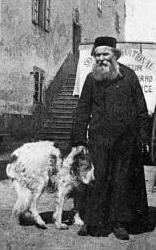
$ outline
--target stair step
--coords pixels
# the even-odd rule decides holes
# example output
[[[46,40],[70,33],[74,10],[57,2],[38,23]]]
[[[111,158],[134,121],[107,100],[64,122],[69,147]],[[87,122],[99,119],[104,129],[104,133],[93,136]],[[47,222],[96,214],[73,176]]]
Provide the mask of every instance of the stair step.
[[[72,125],[73,123],[73,121],[72,120],[66,121],[61,120],[57,122],[51,121],[46,121],[48,122],[45,121],[46,124],[47,122],[48,126],[53,126],[54,125],[62,127],[67,127]]]
[[[56,121],[61,120],[59,121],[64,120],[68,119],[66,120],[72,120],[75,113],[74,111],[72,112],[62,112],[64,111],[61,112],[57,111],[59,112],[55,112],[51,111],[52,112],[48,112],[49,116],[52,116],[52,120],[51,121],[52,123],[56,123]],[[45,121],[46,123],[46,120]]]
[[[70,131],[49,131],[41,130],[40,134],[41,133],[45,133],[43,134],[47,133],[45,134],[50,134],[53,135],[51,134],[60,135],[69,135],[70,133]]]
[[[62,94],[66,93],[69,93],[71,96],[73,93],[73,88],[70,89],[66,88],[62,88],[61,93],[60,94],[64,93]]]
[[[72,97],[73,96],[72,92],[62,91],[61,92],[58,96],[63,96],[61,97],[68,96]]]
[[[65,112],[53,112],[52,110],[53,117],[54,123],[56,119],[60,119],[60,120],[64,118],[67,118],[72,119],[73,115],[74,117],[74,112],[67,112],[69,113]]]
[[[77,96],[76,99],[73,95],[69,96],[64,95],[64,96],[59,95],[57,98],[58,100],[62,100],[66,101],[67,100],[74,101],[78,100]]]
[[[75,98],[63,99],[65,98],[61,98],[56,100],[52,103],[55,105],[61,104],[62,105],[77,105],[78,101],[79,100]]]
[[[56,102],[57,103],[58,102],[62,102],[60,101],[65,102],[71,101],[69,102],[73,101],[71,102],[76,102],[80,99],[79,98],[72,95],[71,94],[70,98],[66,98],[66,96],[60,97],[62,96],[57,96],[57,99],[54,100],[54,104]]]
[[[55,113],[54,116],[54,120],[58,119],[62,120],[60,119],[67,119],[65,118],[69,119],[72,119],[73,115],[73,113]]]
[[[71,128],[73,124],[73,120],[71,118],[70,121],[64,121],[64,123],[62,123],[62,120],[55,122],[48,122],[50,121],[46,122],[46,120],[43,125],[44,128],[55,128],[55,127],[67,129],[65,128]]]
[[[66,81],[70,80],[74,80],[75,82],[76,75],[72,75],[74,76],[68,76],[66,79]]]
[[[72,118],[68,116],[69,117],[64,117],[66,116],[62,117],[64,116],[60,117],[55,117],[55,121],[56,123],[60,123],[62,121],[66,122],[70,122],[72,119]]]
[[[71,104],[62,104],[58,103],[60,104],[56,104],[48,108],[52,110],[54,109],[58,109],[56,108],[60,109],[65,110],[63,109],[68,110],[75,110],[76,108],[76,103],[75,105]]]
[[[75,83],[69,82],[68,83],[67,81],[66,86],[70,88],[68,89],[73,89],[74,90]],[[63,87],[62,86],[62,88],[63,88]]]
[[[69,73],[68,76],[68,78],[75,78],[75,73]]]
[[[62,108],[56,107],[52,109],[52,113],[55,114],[73,114],[74,109],[72,108]]]
[[[75,80],[69,79],[71,80],[67,80],[66,83],[66,85],[71,86],[73,86],[74,89],[75,84]]]
[[[69,91],[73,91],[74,90],[74,86],[72,85],[71,85],[67,84],[69,85],[64,85],[62,86],[62,90]]]
[[[63,132],[61,133],[67,132],[71,132],[72,128],[72,126],[68,127],[70,126],[67,127],[55,126],[44,126],[43,130],[47,132],[47,131],[52,132]]]

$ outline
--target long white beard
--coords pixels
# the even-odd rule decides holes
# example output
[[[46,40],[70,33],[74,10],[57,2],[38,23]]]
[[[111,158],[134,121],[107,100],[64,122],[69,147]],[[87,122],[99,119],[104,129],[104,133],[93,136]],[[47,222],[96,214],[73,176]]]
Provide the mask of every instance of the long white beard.
[[[118,62],[117,61],[112,59],[111,62],[108,62],[105,64],[100,65],[96,63],[95,64],[93,67],[93,74],[94,78],[98,81],[107,80],[115,80],[118,76],[119,74],[120,76],[120,71]]]

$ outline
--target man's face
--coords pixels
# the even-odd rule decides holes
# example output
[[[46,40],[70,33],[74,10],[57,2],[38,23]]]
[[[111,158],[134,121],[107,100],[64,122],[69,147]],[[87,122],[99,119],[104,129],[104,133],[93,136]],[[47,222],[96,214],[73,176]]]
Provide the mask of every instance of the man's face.
[[[113,51],[112,51],[110,47],[110,49],[104,46],[100,46],[96,48],[95,51],[95,58],[96,62],[98,65],[99,66],[106,66],[106,67],[110,66],[110,64],[114,56]]]

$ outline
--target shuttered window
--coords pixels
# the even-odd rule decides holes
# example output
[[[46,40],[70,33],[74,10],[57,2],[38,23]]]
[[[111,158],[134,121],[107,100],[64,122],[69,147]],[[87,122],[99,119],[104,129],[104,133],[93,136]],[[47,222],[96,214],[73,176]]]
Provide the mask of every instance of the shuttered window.
[[[45,10],[46,14],[45,12],[45,30],[48,31],[49,31],[50,27],[50,0],[46,0],[46,4],[45,8],[46,6]]]
[[[120,34],[120,18],[117,12],[115,14],[115,28],[118,34],[119,32]]]
[[[34,67],[34,99],[35,103],[43,103],[44,99],[43,88],[44,85],[45,75],[44,71],[36,67]]]
[[[32,0],[32,22],[36,25],[40,26],[43,29],[48,32],[50,31],[50,1],[52,0]]]
[[[97,0],[97,8],[99,13],[102,13],[102,0]]]
[[[32,0],[32,21],[34,24],[38,24],[39,10],[39,0]]]

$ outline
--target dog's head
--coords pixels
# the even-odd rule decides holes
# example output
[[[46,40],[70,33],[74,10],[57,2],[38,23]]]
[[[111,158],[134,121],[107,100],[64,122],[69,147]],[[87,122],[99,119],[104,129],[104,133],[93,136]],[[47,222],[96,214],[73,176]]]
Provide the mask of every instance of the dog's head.
[[[78,181],[82,183],[87,185],[94,181],[95,180],[94,173],[94,167],[89,154],[87,152],[86,154],[83,152],[79,152],[74,155],[72,165],[70,170],[72,175],[73,174],[76,177]]]

